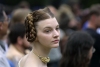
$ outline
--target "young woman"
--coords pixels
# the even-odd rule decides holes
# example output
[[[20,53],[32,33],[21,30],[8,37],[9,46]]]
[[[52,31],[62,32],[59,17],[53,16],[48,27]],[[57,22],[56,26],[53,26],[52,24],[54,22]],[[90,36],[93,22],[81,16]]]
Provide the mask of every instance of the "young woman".
[[[92,37],[88,34],[85,32],[81,31],[77,31],[73,33],[69,36],[69,37],[65,46],[65,48],[62,59],[61,60],[60,67],[88,67],[89,62],[92,56],[93,51],[94,53],[94,48],[93,47],[94,41]]]
[[[33,48],[31,52],[20,60],[19,65],[19,67],[47,67],[47,63],[51,60],[50,59],[48,56],[49,52],[50,52],[51,48],[55,48],[59,46],[59,41],[60,37],[59,36],[60,34],[59,25],[56,19],[49,9],[47,7],[43,9],[41,9],[34,11],[33,12],[28,14],[25,20],[26,32],[26,37],[28,41],[32,44]]]

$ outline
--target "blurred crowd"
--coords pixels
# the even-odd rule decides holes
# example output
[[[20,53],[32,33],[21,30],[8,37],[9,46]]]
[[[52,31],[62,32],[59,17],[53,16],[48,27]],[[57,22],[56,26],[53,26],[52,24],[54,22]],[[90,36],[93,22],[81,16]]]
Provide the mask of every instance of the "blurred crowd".
[[[58,67],[60,66],[60,62],[64,62],[60,60],[63,56],[63,53],[65,49],[68,37],[70,36],[70,34],[76,31],[80,31],[80,30],[88,32],[94,39],[95,43],[94,44],[95,52],[94,52],[90,62],[90,67],[100,67],[100,41],[99,43],[100,37],[100,4],[94,4],[87,8],[83,9],[82,9],[78,3],[73,3],[71,4],[61,4],[59,8],[57,10],[55,7],[51,5],[46,6],[44,7],[48,7],[55,16],[56,17],[58,22],[60,26],[61,35],[60,36],[60,46],[57,48],[52,49],[49,55],[49,56],[51,60],[48,64],[48,67]],[[24,20],[27,14],[38,8],[32,10],[27,2],[24,2],[16,6],[12,6],[12,7],[1,4],[0,5],[0,67],[17,67],[19,60],[25,55],[30,52],[32,48],[31,46],[32,46],[27,40],[25,36],[25,31]],[[82,40],[81,38],[80,40]],[[63,65],[62,67],[64,67]]]

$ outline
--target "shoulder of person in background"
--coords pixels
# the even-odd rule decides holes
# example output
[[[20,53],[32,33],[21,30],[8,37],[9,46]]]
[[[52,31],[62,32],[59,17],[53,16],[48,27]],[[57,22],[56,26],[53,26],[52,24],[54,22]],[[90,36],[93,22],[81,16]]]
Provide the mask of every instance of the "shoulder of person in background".
[[[4,57],[1,51],[0,52],[0,67],[10,67],[10,66],[5,56]]]

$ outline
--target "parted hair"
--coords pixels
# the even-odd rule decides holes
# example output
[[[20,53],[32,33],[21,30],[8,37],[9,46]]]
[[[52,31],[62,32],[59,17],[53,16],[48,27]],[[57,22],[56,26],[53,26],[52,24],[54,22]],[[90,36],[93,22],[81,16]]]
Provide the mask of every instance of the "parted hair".
[[[54,16],[53,14],[48,7],[46,7],[43,9],[36,10],[28,14],[25,19],[25,23],[26,33],[26,37],[29,42],[31,42],[35,41],[37,34],[36,28],[37,24],[37,22],[47,19],[55,17]]]

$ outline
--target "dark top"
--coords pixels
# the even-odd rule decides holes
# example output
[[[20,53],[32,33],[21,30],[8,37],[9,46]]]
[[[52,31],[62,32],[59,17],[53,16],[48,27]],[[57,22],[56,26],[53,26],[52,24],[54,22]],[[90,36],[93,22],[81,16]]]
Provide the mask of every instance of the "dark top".
[[[94,47],[96,51],[94,52],[90,62],[90,67],[100,67],[100,34],[97,33],[96,30],[90,29],[91,28],[86,28],[85,31],[89,33],[94,39],[95,43],[94,42]]]

